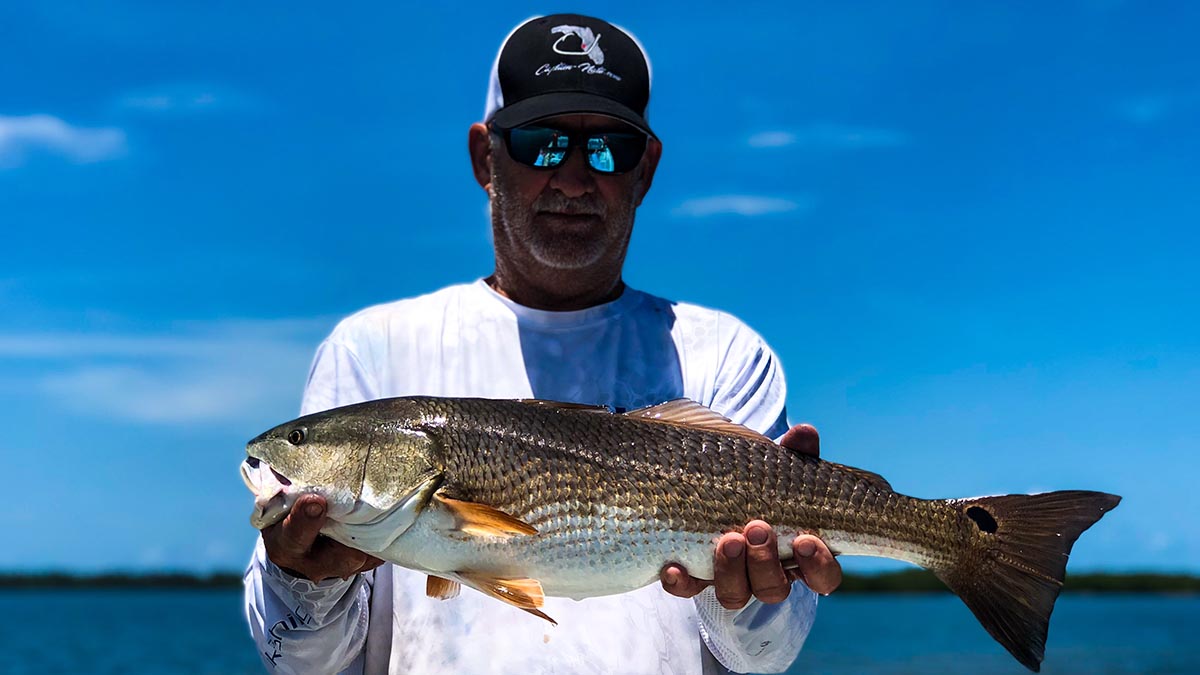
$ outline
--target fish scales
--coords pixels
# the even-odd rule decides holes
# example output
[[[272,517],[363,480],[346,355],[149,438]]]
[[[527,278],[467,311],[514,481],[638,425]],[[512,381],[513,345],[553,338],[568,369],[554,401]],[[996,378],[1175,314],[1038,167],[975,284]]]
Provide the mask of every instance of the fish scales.
[[[250,442],[242,476],[256,496],[255,527],[265,528],[282,519],[302,492],[318,492],[326,497],[328,518],[324,533],[346,544],[431,575],[430,595],[449,598],[448,588],[463,583],[539,616],[543,594],[580,598],[623,592],[654,582],[666,562],[682,563],[695,577],[712,578],[714,541],[724,532],[739,531],[751,519],[764,519],[776,529],[781,559],[791,557],[790,538],[796,532],[817,533],[835,553],[879,556],[909,561],[928,568],[960,596],[992,636],[1028,669],[1039,670],[1051,611],[1061,586],[1068,554],[1078,536],[1121,501],[1118,496],[1082,490],[960,499],[920,499],[897,493],[878,475],[793,452],[692,402],[676,401],[621,415],[587,406],[549,402],[410,397],[373,401],[306,416],[270,430]]]
[[[447,471],[445,489],[456,498],[490,504],[521,518],[538,528],[559,515],[595,515],[598,504],[632,511],[641,516],[639,527],[656,527],[660,520],[670,528],[714,535],[737,530],[756,517],[785,530],[856,532],[858,540],[828,543],[849,548],[862,541],[905,541],[933,550],[947,546],[945,529],[927,526],[941,508],[949,518],[951,510],[940,503],[914,499],[878,487],[833,463],[820,461],[780,447],[770,442],[574,409],[548,411],[517,402],[447,402],[432,400],[426,416],[435,421],[428,430],[441,437]]]

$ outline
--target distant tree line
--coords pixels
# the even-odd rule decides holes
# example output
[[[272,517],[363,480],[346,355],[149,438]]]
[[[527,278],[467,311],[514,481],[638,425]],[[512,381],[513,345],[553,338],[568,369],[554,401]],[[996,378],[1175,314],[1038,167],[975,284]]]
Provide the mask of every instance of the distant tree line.
[[[1184,574],[1136,573],[1068,573],[1065,578],[1063,592],[1076,592],[1189,593],[1200,593],[1200,576]],[[923,569],[914,569],[873,575],[847,574],[837,592],[900,592],[904,593],[949,592],[945,586],[933,573]]]
[[[126,573],[119,572],[88,574],[61,572],[41,573],[0,573],[0,588],[49,588],[126,589],[141,588],[156,589],[208,589],[241,588],[242,574],[227,572],[204,574],[180,572]]]
[[[84,574],[61,572],[39,573],[0,573],[0,589],[236,589],[242,586],[242,574],[230,572],[200,574],[181,572]],[[1128,593],[1200,593],[1200,576],[1184,574],[1136,573],[1067,573],[1063,592]],[[944,585],[930,572],[923,568],[878,574],[846,574],[837,593],[913,593],[948,592]]]

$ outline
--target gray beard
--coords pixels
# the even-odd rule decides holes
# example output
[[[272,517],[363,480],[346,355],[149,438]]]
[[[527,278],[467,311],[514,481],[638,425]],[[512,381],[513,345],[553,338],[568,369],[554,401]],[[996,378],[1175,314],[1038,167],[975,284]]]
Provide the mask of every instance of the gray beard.
[[[491,197],[491,214],[494,231],[508,240],[506,245],[512,248],[525,248],[538,263],[548,268],[567,271],[584,269],[598,263],[616,247],[625,247],[624,238],[628,228],[613,225],[627,223],[631,227],[634,214],[633,202],[618,204],[606,209],[606,204],[594,195],[586,195],[577,199],[570,199],[555,191],[548,191],[539,197],[529,209],[507,198],[511,192],[501,170],[493,173]],[[532,216],[540,210],[559,211],[595,215],[604,222],[599,235],[574,235],[567,233],[550,233],[535,227]]]

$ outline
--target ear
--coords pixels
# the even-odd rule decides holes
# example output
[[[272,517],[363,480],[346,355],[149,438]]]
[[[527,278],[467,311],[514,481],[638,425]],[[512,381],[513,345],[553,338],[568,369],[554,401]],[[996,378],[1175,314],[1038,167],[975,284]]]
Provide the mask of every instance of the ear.
[[[491,154],[491,143],[490,136],[487,126],[482,123],[475,123],[470,127],[468,137],[468,147],[471,159],[472,169],[475,177],[480,186],[487,192],[492,181]]]
[[[646,194],[649,190],[662,152],[662,144],[658,139],[651,137],[648,141],[646,151],[639,169],[639,191],[636,197],[635,206],[640,206]]]

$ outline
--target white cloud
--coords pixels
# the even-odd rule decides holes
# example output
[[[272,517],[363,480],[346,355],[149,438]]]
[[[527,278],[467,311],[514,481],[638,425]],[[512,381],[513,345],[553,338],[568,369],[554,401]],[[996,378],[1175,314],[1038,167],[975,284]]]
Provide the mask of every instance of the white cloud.
[[[329,320],[295,321],[230,321],[182,324],[169,334],[135,335],[100,335],[52,333],[0,335],[0,358],[30,362],[37,367],[20,369],[34,374],[15,384],[52,399],[58,407],[83,415],[108,417],[141,423],[184,424],[211,422],[257,422],[295,408],[316,343],[332,324]]]
[[[0,357],[35,358],[127,357],[183,356],[195,354],[197,349],[206,349],[206,345],[191,339],[167,336],[162,337],[109,335],[80,334],[20,334],[0,335]]]
[[[149,368],[134,366],[85,366],[66,373],[46,376],[39,385],[41,390],[77,412],[114,416],[140,422],[166,423],[216,421],[236,418],[241,411],[258,406],[265,397],[288,392],[259,380],[269,375],[266,370],[241,374],[202,367]],[[296,371],[291,380],[292,385],[299,383],[300,371]],[[293,385],[291,393],[298,392]]]
[[[767,131],[755,134],[751,136],[748,142],[751,147],[759,148],[778,147],[783,147],[794,144],[797,139],[796,133],[785,131]]]
[[[196,94],[182,95],[175,95],[158,93],[152,94],[133,95],[123,98],[120,102],[123,107],[139,110],[156,112],[178,110],[198,110],[215,106],[218,100],[214,94],[206,92],[201,92]]]
[[[43,114],[24,116],[0,116],[0,168],[14,168],[22,165],[30,152],[47,152],[62,156],[75,163],[91,163],[122,157],[126,151],[126,137],[122,130],[110,127],[89,128],[73,126],[56,117]]]
[[[0,334],[0,358],[61,359],[103,357],[158,357],[209,358],[223,354],[234,348],[251,350],[265,342],[273,342],[294,335],[308,336],[331,327],[331,318],[281,320],[230,320],[215,322],[182,322],[174,325],[172,334],[25,333]]]
[[[812,201],[809,197],[788,198],[754,195],[727,194],[686,200],[675,207],[672,212],[675,216],[682,217],[701,218],[720,215],[734,215],[748,217],[768,216],[808,210],[812,205]]]
[[[792,146],[798,146],[805,148],[831,150],[852,150],[897,147],[909,144],[911,139],[902,132],[881,128],[861,127],[824,123],[816,123],[798,129],[790,130],[768,130],[753,134],[748,140],[748,146],[755,148],[774,148]]]
[[[115,105],[119,109],[152,114],[165,113],[195,113],[258,108],[258,102],[252,97],[221,86],[185,83],[163,85],[128,92],[115,100]]]

